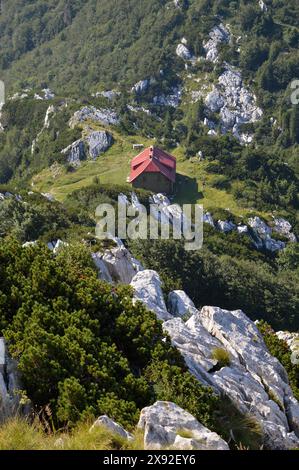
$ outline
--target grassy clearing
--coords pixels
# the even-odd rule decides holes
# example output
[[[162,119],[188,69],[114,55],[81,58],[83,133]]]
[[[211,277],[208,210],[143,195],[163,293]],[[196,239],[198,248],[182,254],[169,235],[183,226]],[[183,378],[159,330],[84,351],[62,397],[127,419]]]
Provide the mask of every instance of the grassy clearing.
[[[59,432],[49,435],[45,433],[39,423],[29,424],[25,419],[15,418],[0,426],[0,451],[3,450],[143,450],[143,434],[139,431],[134,432],[134,441],[128,441],[117,435],[114,435],[104,427],[98,427],[89,432],[91,424],[87,422],[79,425],[71,432]]]
[[[113,130],[114,145],[104,154],[95,161],[85,161],[77,171],[69,172],[62,166],[58,175],[53,176],[50,168],[44,170],[32,179],[34,190],[41,192],[49,192],[54,195],[57,200],[62,201],[72,192],[93,183],[94,178],[98,177],[101,183],[118,184],[125,184],[130,171],[130,161],[137,153],[132,144],[141,143],[146,147],[152,145],[153,141],[142,137],[134,136],[124,136]],[[213,185],[217,176],[206,172],[207,161],[200,161],[196,158],[185,159],[183,147],[178,147],[172,153],[177,159],[177,171],[179,176],[174,201],[180,204],[189,203],[203,204],[205,210],[216,208],[227,209],[241,218],[250,212],[250,208],[240,207],[232,195],[228,191],[216,189]],[[100,126],[92,126],[96,129],[100,129]]]

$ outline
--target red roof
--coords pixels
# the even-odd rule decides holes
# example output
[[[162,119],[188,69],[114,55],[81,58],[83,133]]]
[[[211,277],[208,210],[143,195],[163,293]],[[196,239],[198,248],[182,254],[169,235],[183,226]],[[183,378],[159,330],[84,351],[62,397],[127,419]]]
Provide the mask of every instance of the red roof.
[[[129,181],[133,182],[140,174],[145,173],[159,172],[172,182],[175,182],[176,172],[176,160],[173,156],[158,148],[154,147],[149,147],[143,151],[132,160],[131,165],[131,171]]]

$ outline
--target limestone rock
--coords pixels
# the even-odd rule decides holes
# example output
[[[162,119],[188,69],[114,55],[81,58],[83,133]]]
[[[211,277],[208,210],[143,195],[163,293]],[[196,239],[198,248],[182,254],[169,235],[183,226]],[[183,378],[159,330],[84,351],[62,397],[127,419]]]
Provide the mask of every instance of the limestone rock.
[[[222,96],[218,90],[216,89],[215,89],[207,95],[205,102],[207,107],[213,112],[219,112],[224,105],[224,100]]]
[[[75,167],[77,167],[81,165],[81,161],[85,159],[86,157],[85,147],[83,139],[79,139],[61,151],[62,154],[65,155],[69,164]]]
[[[185,323],[179,318],[175,318],[164,323],[163,328],[170,336],[173,344],[181,353],[192,374],[203,384],[212,386],[217,393],[224,393],[229,396],[241,413],[254,415],[262,430],[264,443],[270,449],[285,449],[299,447],[299,405],[293,395],[289,385],[286,371],[277,359],[271,356],[256,325],[240,310],[231,312],[215,307],[204,307],[201,312],[197,312]],[[212,353],[217,347],[228,351],[230,359],[229,365],[218,370],[214,367],[217,362]]]
[[[125,284],[129,284],[138,271],[138,269],[134,262],[134,260],[128,250],[124,247],[115,247],[110,250],[106,250],[102,256],[102,260],[104,263],[113,281]]]
[[[248,234],[248,226],[246,225],[240,224],[242,225],[238,225],[237,228],[237,230],[239,234]]]
[[[131,284],[134,290],[134,298],[139,301],[140,301],[150,310],[154,312],[159,320],[169,320],[172,316],[168,312],[165,303],[162,290],[160,278],[156,271],[150,270],[145,270],[137,273],[132,279]]]
[[[103,97],[109,100],[110,101],[114,100],[116,98],[122,94],[118,91],[114,90],[105,90],[107,91],[98,92],[94,95],[92,96],[99,97]]]
[[[299,349],[299,333],[293,333],[286,331],[279,331],[275,333],[279,339],[286,342],[288,346],[292,352]]]
[[[19,379],[17,369],[16,362],[9,357],[6,347],[6,344],[4,338],[0,338],[0,423],[8,418],[12,416],[16,413],[19,408],[20,412],[21,410],[19,403],[19,397],[18,390],[20,390]]]
[[[174,108],[178,107],[181,101],[182,97],[182,88],[180,87],[173,87],[170,91],[170,93],[166,95],[167,94],[162,94],[158,95],[153,98],[153,104],[157,106],[167,106],[174,107]]]
[[[94,131],[89,134],[86,139],[89,149],[89,155],[92,159],[96,159],[99,155],[105,152],[111,146],[113,142],[113,138],[111,134],[105,131]]]
[[[187,61],[192,59],[192,54],[186,45],[182,43],[181,43],[177,46],[176,51],[177,56],[178,56],[184,60],[186,60]]]
[[[141,412],[138,428],[142,429],[145,432],[144,437],[144,446],[146,450],[158,450],[168,448],[180,450],[196,449],[201,450],[229,450],[227,443],[218,435],[205,427],[201,424],[188,412],[184,410],[172,402],[158,401],[154,405],[144,408]],[[190,434],[190,438],[182,437],[179,432]]]
[[[284,236],[290,240],[292,242],[296,242],[297,240],[295,234],[291,233],[292,231],[292,226],[289,221],[283,218],[274,218],[273,223],[274,221],[273,231],[274,231]]]
[[[284,249],[286,245],[285,242],[277,240],[271,238],[272,230],[265,222],[258,217],[248,218],[248,224],[253,230],[253,242],[257,249],[265,249],[273,252]]]
[[[139,95],[144,94],[148,89],[150,85],[150,80],[148,79],[143,79],[145,80],[141,80],[138,82],[133,86],[131,91],[136,94]]]
[[[176,290],[169,293],[168,298],[168,309],[170,313],[174,316],[183,317],[187,314],[193,314],[196,310],[195,306],[193,302],[187,295],[183,290]]]
[[[97,427],[104,427],[110,431],[114,434],[116,434],[123,438],[128,440],[132,440],[133,436],[117,423],[110,419],[107,415],[103,415],[98,418],[91,427],[89,431],[90,432],[94,431]]]
[[[97,122],[104,125],[119,125],[120,120],[117,114],[114,110],[110,109],[98,109],[93,106],[86,106],[75,112],[71,119],[69,123],[70,127],[73,128],[77,125],[85,122],[89,120],[92,121]]]
[[[215,63],[218,61],[218,45],[223,42],[228,43],[230,39],[230,34],[227,28],[222,24],[219,25],[214,27],[210,33],[209,36],[210,39],[205,43],[203,45],[204,48],[206,53],[206,59],[211,61]]]
[[[236,229],[236,225],[231,221],[226,221],[218,220],[217,225],[218,229],[222,232],[227,233],[232,231]]]
[[[212,226],[213,227],[215,227],[215,225],[212,215],[211,216],[210,212],[206,212],[203,216],[203,222],[208,224]]]

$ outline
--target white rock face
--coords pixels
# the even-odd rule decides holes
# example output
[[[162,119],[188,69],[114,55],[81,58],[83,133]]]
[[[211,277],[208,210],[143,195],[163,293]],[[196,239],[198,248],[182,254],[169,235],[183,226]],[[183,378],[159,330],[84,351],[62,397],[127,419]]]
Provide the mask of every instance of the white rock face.
[[[205,212],[207,213],[204,213],[203,218],[203,222],[208,224],[215,228],[215,224],[212,216],[209,212]]]
[[[110,109],[98,109],[93,106],[85,106],[78,111],[74,113],[74,114],[69,123],[70,127],[73,128],[77,125],[81,123],[85,122],[89,120],[100,123],[104,125],[119,125],[120,120],[116,112]]]
[[[225,103],[223,98],[219,91],[215,89],[207,95],[205,102],[207,107],[213,112],[218,112],[223,108]],[[207,127],[211,127],[211,121],[209,121],[209,126]]]
[[[73,166],[76,167],[80,166],[82,160],[86,159],[85,147],[83,139],[79,139],[61,151],[62,154],[66,156],[67,160],[68,163]]]
[[[293,333],[286,331],[279,331],[275,333],[279,339],[285,341],[292,352],[296,350],[299,350],[299,333]]]
[[[92,253],[92,258],[94,262],[99,274],[99,278],[109,283],[113,283],[113,280],[107,267],[105,263],[102,258],[102,253]]]
[[[161,285],[161,281],[159,276],[156,271],[150,270],[143,270],[145,271],[138,272],[133,278],[130,284],[134,290],[134,299],[140,301],[150,310],[154,312],[159,320],[168,320],[172,317],[167,310],[164,299]]]
[[[174,107],[174,108],[178,107],[181,101],[182,97],[182,88],[180,87],[173,87],[168,95],[162,94],[154,97],[153,100],[153,104],[159,106],[167,106]]]
[[[201,424],[189,413],[172,402],[158,401],[154,405],[144,408],[141,412],[138,428],[142,429],[145,432],[144,437],[144,446],[146,450],[158,450],[168,448],[180,450],[196,449],[201,450],[229,450],[227,443],[218,435],[205,427]],[[180,436],[180,431],[190,434],[190,438]]]
[[[193,57],[192,53],[190,51],[187,46],[183,43],[181,43],[177,46],[176,50],[176,54],[181,58],[186,61],[191,60]]]
[[[55,95],[51,89],[47,88],[46,88],[42,90],[44,94],[44,99],[46,100],[50,100],[56,97],[55,96]]]
[[[112,138],[111,134],[105,131],[93,131],[87,136],[86,140],[88,145],[89,151],[89,155],[92,159],[96,159],[99,155],[103,153],[107,150],[109,149],[113,142],[113,138]]]
[[[258,234],[262,236],[271,235],[272,232],[270,227],[263,221],[258,217],[252,217],[254,218],[250,218],[248,221],[249,226],[255,230]]]
[[[285,242],[277,240],[271,238],[272,230],[267,224],[258,217],[255,217],[248,219],[248,224],[254,231],[254,235],[253,242],[257,249],[265,249],[273,252],[278,251],[284,249],[286,245]]]
[[[274,231],[286,237],[292,242],[296,242],[297,240],[295,234],[291,233],[292,231],[292,226],[289,221],[283,218],[274,218],[273,222],[274,222],[273,232]]]
[[[170,335],[173,344],[182,354],[191,372],[203,384],[212,386],[219,393],[224,393],[230,397],[238,409],[243,413],[248,413],[255,416],[263,431],[264,443],[270,449],[286,449],[298,447],[299,443],[299,404],[295,399],[289,386],[286,372],[282,365],[268,351],[256,325],[241,311],[228,311],[215,307],[204,307],[201,312],[196,312],[185,324],[179,317],[163,323],[163,328]],[[230,365],[218,370],[214,368],[217,363],[212,354],[215,348],[221,348],[226,350],[230,357]]]
[[[19,407],[19,396],[17,392],[20,388],[16,365],[15,361],[12,360],[8,355],[4,338],[0,338],[0,423],[10,417],[14,415]]]
[[[268,7],[267,6],[264,2],[263,0],[259,0],[258,2],[261,10],[264,12],[267,12],[268,11]]]
[[[150,85],[150,81],[149,79],[145,79],[138,82],[133,86],[131,91],[136,94],[140,95],[146,92],[148,89]]]
[[[115,247],[110,250],[106,250],[102,256],[102,260],[106,267],[113,281],[125,284],[130,284],[133,278],[140,269],[140,266],[136,265],[135,261],[128,250],[124,247]]]
[[[55,201],[55,197],[50,193],[41,193],[41,195],[45,198],[50,202],[51,202]]]
[[[240,131],[240,125],[244,123],[253,123],[261,119],[263,112],[256,104],[256,97],[244,86],[240,71],[226,64],[226,70],[220,76],[218,80],[218,84],[207,96],[205,100],[205,104],[210,111],[220,113],[220,122],[222,126],[222,133],[226,133],[231,130],[236,138],[245,143],[252,141],[252,136],[245,134]]]
[[[238,233],[241,234],[248,234],[248,229],[247,225],[238,225],[237,228]]]
[[[219,25],[214,27],[210,33],[209,36],[210,39],[204,44],[203,45],[204,48],[206,53],[206,59],[215,63],[218,61],[218,45],[223,42],[228,43],[230,39],[230,34],[227,28],[222,24]]]
[[[217,225],[218,229],[222,232],[227,233],[232,231],[236,229],[236,225],[231,221],[226,221],[218,220]]]
[[[114,90],[105,90],[107,91],[98,92],[93,95],[93,96],[97,97],[101,97],[101,96],[111,101],[121,95],[122,94],[118,91]]]
[[[188,314],[192,314],[196,312],[195,306],[193,302],[187,295],[183,290],[176,290],[169,293],[168,298],[168,309],[171,314],[176,317],[183,317]]]
[[[98,418],[94,423],[90,429],[89,432],[91,432],[98,427],[103,427],[103,426],[114,434],[116,434],[127,440],[132,440],[133,438],[132,434],[131,434],[125,430],[122,426],[112,420],[108,417],[108,416],[104,415]]]
[[[41,130],[37,135],[35,139],[33,140],[31,148],[31,153],[33,154],[40,137],[44,131],[44,130],[49,129],[51,120],[51,118],[56,114],[56,110],[55,106],[51,105],[50,105],[47,110],[46,113],[43,126]]]

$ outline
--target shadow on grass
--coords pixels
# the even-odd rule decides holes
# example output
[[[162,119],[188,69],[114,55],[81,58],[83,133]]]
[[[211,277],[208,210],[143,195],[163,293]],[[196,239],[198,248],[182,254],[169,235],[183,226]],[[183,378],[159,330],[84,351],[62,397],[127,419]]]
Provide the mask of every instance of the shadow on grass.
[[[203,194],[198,188],[198,182],[196,178],[192,178],[188,176],[180,174],[177,174],[176,179],[175,191],[174,198],[174,202],[181,204],[195,204],[199,199],[203,198]]]

